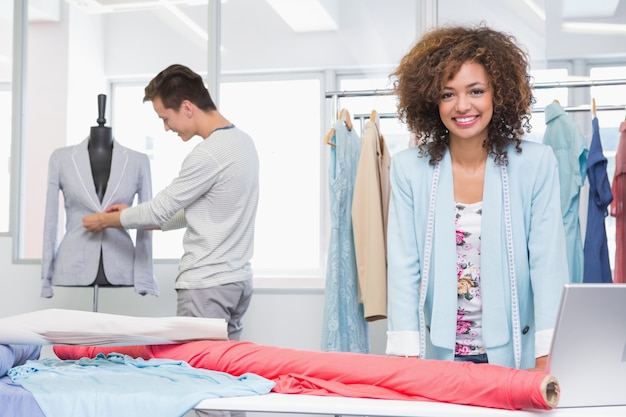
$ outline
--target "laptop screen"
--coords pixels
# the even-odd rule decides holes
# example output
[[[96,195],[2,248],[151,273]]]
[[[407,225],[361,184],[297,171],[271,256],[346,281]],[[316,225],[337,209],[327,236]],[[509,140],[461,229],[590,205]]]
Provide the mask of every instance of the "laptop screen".
[[[558,407],[626,405],[626,284],[566,284],[563,289],[560,308],[550,351],[548,365],[549,372],[556,377],[560,385],[561,395]]]

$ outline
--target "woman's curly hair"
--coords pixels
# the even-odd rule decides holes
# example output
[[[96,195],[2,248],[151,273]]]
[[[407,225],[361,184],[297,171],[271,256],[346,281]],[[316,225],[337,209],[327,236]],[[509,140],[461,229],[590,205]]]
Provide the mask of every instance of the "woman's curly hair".
[[[395,77],[394,88],[398,98],[398,115],[416,135],[421,152],[429,155],[431,165],[441,160],[449,144],[448,132],[440,118],[438,106],[444,85],[455,76],[462,64],[469,62],[481,64],[485,69],[493,94],[493,115],[488,127],[488,137],[483,145],[498,164],[507,164],[507,154],[505,148],[508,143],[515,143],[517,152],[521,152],[520,146],[523,134],[530,131],[530,110],[535,101],[530,83],[528,54],[517,45],[513,36],[480,25],[476,27],[457,26],[436,28],[426,33],[401,61],[399,66],[391,76]]]

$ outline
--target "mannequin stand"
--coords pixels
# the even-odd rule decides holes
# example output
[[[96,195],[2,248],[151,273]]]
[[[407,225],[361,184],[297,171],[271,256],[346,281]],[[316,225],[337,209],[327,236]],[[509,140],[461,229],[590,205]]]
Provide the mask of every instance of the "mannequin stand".
[[[96,282],[93,287],[94,288],[93,301],[93,312],[97,312],[98,310],[98,300],[99,286]]]

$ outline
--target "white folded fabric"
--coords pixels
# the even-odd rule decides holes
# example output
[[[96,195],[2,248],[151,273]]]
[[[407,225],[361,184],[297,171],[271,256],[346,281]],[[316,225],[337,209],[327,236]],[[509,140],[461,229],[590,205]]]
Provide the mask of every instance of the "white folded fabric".
[[[69,345],[140,345],[180,343],[198,340],[228,340],[226,320],[219,318],[181,317],[140,317],[62,309],[47,309],[28,313],[0,318],[0,344]]]

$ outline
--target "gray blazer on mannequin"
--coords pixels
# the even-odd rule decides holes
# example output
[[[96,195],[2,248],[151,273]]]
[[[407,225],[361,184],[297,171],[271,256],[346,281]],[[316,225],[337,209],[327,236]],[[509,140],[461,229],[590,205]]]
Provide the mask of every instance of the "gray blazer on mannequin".
[[[101,252],[106,278],[113,285],[134,286],[136,293],[158,295],[158,285],[153,272],[152,247],[152,231],[138,229],[135,244],[127,230],[119,228],[108,228],[98,233],[90,233],[83,228],[82,220],[85,215],[102,211],[111,204],[122,203],[132,206],[135,195],[139,203],[151,200],[152,194],[150,164],[147,155],[127,148],[114,141],[110,174],[102,204],[97,196],[89,160],[88,138],[77,145],[56,149],[49,158],[48,180],[44,228],[42,264],[42,297],[49,298],[53,296],[52,286],[89,286],[93,284],[97,275]],[[64,236],[58,243],[59,203],[59,192],[63,194],[66,219]]]

